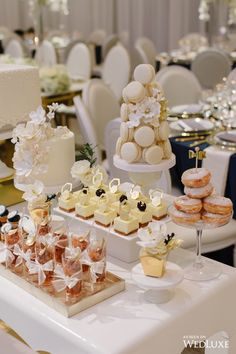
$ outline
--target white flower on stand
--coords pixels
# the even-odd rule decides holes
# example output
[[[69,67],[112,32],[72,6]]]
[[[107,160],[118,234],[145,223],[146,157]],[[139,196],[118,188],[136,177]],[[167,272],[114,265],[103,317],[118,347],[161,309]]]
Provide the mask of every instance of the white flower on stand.
[[[135,105],[130,105],[130,109],[129,120],[128,125],[131,127],[136,127],[140,125],[142,121],[143,122],[147,124],[150,123],[154,123],[155,127],[159,125],[159,119],[161,111],[161,106],[157,99],[153,97],[146,97],[140,102]]]
[[[89,172],[91,168],[90,166],[90,162],[87,160],[83,160],[75,162],[73,166],[72,165],[71,173],[73,178],[80,178],[80,176],[84,175]]]
[[[149,248],[153,248],[160,247],[164,240],[167,232],[167,228],[165,223],[157,222],[150,222],[147,228],[142,228],[138,230],[138,237],[139,237],[141,241],[139,241],[136,243],[142,247]]]
[[[43,194],[44,188],[44,184],[40,181],[36,180],[34,183],[27,186],[26,189],[25,194],[24,192],[23,197],[26,201],[31,202],[32,202],[38,199]]]

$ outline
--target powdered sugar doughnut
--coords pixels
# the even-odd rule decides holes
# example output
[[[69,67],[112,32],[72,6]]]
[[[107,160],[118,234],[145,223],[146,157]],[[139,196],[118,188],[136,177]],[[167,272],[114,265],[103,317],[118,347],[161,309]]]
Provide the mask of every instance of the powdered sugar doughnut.
[[[172,220],[178,224],[193,224],[197,222],[201,219],[201,217],[200,213],[194,213],[192,214],[183,212],[183,211],[178,210],[174,207],[172,207],[169,211],[170,217],[171,215]]]
[[[231,214],[226,215],[222,215],[213,213],[203,212],[202,216],[202,220],[203,220],[207,223],[216,225],[221,225],[221,226],[226,224],[230,221],[231,217]]]
[[[194,187],[198,188],[199,187],[203,187],[209,184],[211,178],[211,174],[207,169],[203,168],[192,168],[194,169],[189,169],[184,172],[181,179],[182,183],[187,187]]]
[[[211,183],[210,183],[206,185],[206,186],[198,188],[185,187],[184,189],[184,193],[189,197],[192,198],[201,199],[207,197],[211,195],[213,191],[213,187]]]
[[[220,214],[223,215],[227,215],[231,214],[233,209],[233,205],[231,200],[222,196],[213,195],[213,196],[208,197],[203,200],[203,206],[204,210],[210,213]]]
[[[193,213],[198,213],[200,212],[202,208],[202,204],[201,200],[197,199],[190,198],[187,196],[181,196],[177,198],[176,198],[174,202],[176,209],[184,212],[192,214]]]

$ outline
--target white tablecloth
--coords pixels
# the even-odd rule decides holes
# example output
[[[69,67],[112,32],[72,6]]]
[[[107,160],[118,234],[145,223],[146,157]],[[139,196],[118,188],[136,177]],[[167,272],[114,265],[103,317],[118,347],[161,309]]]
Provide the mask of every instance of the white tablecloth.
[[[183,337],[190,335],[203,335],[207,337],[219,331],[225,330],[231,338],[230,347],[230,354],[236,354],[236,340],[233,336],[236,328],[235,304],[236,294],[236,269],[222,265],[223,273],[219,279],[202,283],[197,283],[185,280],[176,289],[175,297],[169,302],[161,305],[157,305],[146,302],[143,297],[143,290],[139,289],[133,282],[129,271],[133,265],[121,263],[113,258],[109,264],[109,270],[126,279],[127,290],[69,319],[59,314],[7,280],[0,277],[0,317],[11,326],[36,350],[46,350],[54,354],[157,354],[179,354],[184,346]],[[186,266],[193,257],[192,252],[181,250],[174,251],[171,258],[182,266]]]

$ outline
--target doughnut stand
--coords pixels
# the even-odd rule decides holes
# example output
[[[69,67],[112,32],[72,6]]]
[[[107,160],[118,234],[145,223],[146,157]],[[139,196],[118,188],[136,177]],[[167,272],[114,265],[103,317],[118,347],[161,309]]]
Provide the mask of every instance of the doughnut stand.
[[[199,221],[194,224],[190,224],[178,222],[171,220],[176,224],[183,227],[196,230],[196,256],[195,261],[193,264],[186,268],[184,275],[185,279],[196,281],[204,281],[211,280],[218,277],[221,273],[221,269],[220,264],[212,261],[205,258],[203,259],[201,253],[201,247],[203,232],[203,230],[216,228],[226,225],[224,224],[217,224],[207,223],[202,220]],[[173,205],[169,209],[170,216],[172,213]],[[229,220],[226,224],[230,221]]]

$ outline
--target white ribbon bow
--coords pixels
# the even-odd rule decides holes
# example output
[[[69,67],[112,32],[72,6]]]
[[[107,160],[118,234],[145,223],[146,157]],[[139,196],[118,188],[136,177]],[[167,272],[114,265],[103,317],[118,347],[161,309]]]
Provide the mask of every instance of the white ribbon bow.
[[[76,286],[76,285],[81,279],[82,272],[81,270],[77,272],[71,276],[66,276],[61,266],[57,265],[54,272],[55,272],[55,278],[57,278],[57,279],[52,281],[52,283],[54,287],[57,292],[60,292],[66,289],[67,288],[71,289]]]
[[[40,264],[37,260],[34,262],[31,261],[28,265],[27,264],[29,270],[29,274],[38,274],[38,285],[42,285],[44,282],[46,278],[45,272],[48,271],[53,271],[54,267],[53,259],[44,264]]]
[[[16,259],[15,267],[17,267],[22,264],[23,260],[28,264],[29,263],[31,259],[31,255],[32,253],[30,249],[29,249],[25,252],[22,250],[18,244],[16,244],[14,245],[13,254],[18,257]]]
[[[83,251],[85,252],[82,252],[80,260],[81,264],[84,264],[90,266],[90,271],[92,282],[95,283],[97,278],[98,278],[97,274],[102,274],[104,270],[105,266],[105,259],[100,260],[102,261],[95,262],[91,261],[91,259],[88,254],[87,250]]]
[[[0,263],[4,263],[5,262],[9,264],[11,264],[14,260],[15,258],[13,254],[7,245],[3,243],[0,243]]]
[[[74,248],[76,247],[66,247],[65,250],[65,257],[68,258],[76,258],[80,256],[81,252],[80,248],[78,247]]]
[[[40,238],[40,242],[45,246],[53,246],[58,242],[59,238],[59,236],[54,236],[53,234],[49,233],[44,236],[41,236]]]

